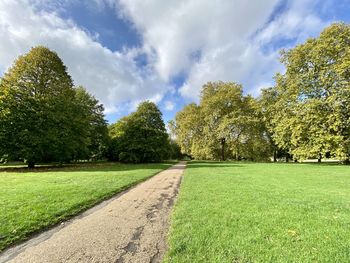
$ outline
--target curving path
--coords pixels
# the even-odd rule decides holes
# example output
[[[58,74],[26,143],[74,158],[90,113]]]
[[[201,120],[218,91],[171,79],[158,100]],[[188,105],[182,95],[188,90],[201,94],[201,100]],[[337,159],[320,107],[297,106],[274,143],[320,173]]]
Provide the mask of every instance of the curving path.
[[[160,173],[120,195],[86,212],[80,216],[60,226],[41,234],[37,237],[7,251],[0,256],[0,262],[23,262],[27,263],[34,262],[113,262],[117,263],[130,262],[160,262],[167,249],[166,240],[169,226],[170,212],[177,194],[183,172],[186,164],[182,162]]]

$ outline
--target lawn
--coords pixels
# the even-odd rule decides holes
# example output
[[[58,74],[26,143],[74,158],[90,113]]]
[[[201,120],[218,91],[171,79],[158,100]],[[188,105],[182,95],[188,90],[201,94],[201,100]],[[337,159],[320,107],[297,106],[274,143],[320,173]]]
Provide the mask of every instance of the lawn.
[[[4,172],[4,168],[0,168],[0,251],[12,244],[18,241],[25,239],[33,233],[44,229],[72,216],[117,193],[141,181],[146,179],[160,171],[171,166],[171,163],[136,165],[130,165],[107,163],[102,164],[90,165],[79,165],[74,167],[45,169],[39,169],[34,172],[29,172],[24,169],[19,172]]]
[[[178,200],[173,213],[169,242],[169,250],[164,262],[228,262],[232,263],[245,262],[350,262],[350,167],[340,165],[320,164],[274,164],[195,162],[191,162],[186,169]]]

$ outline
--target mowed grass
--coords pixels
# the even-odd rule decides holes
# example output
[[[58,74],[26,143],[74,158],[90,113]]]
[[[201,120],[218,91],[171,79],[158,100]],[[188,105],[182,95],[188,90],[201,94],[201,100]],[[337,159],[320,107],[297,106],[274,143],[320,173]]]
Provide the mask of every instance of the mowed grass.
[[[169,242],[170,248],[164,262],[229,262],[233,263],[244,262],[350,262],[350,167],[339,165],[297,164],[214,163],[198,162],[191,162],[186,169],[178,200],[173,214]]]
[[[74,215],[83,210],[141,181],[146,179],[160,171],[171,166],[171,163],[132,165],[105,163],[104,164],[88,165],[64,168],[41,170],[33,172],[4,172],[0,167],[0,251],[12,244],[18,241],[26,238],[35,232],[46,228]]]

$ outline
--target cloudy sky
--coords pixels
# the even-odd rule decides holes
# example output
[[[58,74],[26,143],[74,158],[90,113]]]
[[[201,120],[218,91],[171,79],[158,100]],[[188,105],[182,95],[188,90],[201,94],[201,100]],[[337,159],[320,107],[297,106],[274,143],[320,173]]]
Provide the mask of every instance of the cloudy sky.
[[[310,37],[317,36],[324,27],[335,21],[350,22],[350,0],[173,0],[30,0],[0,0],[0,77],[10,67],[16,57],[29,51],[32,46],[44,45],[57,52],[66,65],[76,85],[83,85],[105,105],[107,118],[111,123],[133,110],[139,101],[148,99],[157,103],[163,112],[165,120],[172,119],[177,111],[189,102],[198,101],[200,88],[205,82],[219,80],[243,83],[245,92],[257,96],[261,88],[273,85],[273,75],[284,70],[279,61],[279,49],[290,48]]]

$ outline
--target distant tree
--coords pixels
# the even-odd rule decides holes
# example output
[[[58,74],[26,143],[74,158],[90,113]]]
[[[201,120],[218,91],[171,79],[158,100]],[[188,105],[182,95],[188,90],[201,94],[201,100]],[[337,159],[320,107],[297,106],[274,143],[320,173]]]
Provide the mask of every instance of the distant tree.
[[[167,134],[160,110],[158,108],[154,103],[147,101],[140,104],[135,112],[123,118],[109,128],[109,132],[112,139],[112,150],[110,150],[113,159],[125,162],[133,162],[137,163],[142,162],[153,162],[160,161],[166,158],[168,154],[169,148],[168,134]]]
[[[82,153],[84,148],[93,148],[96,141],[92,139],[93,135],[99,137],[98,125],[93,122],[102,122],[101,110],[92,97],[87,96],[81,89],[75,90],[71,79],[64,64],[56,53],[45,47],[40,46],[31,49],[26,55],[20,56],[0,81],[0,155],[5,154],[10,159],[25,159],[29,167],[34,167],[35,163],[55,161],[63,162],[72,160]]]
[[[269,87],[271,88],[262,89],[261,94],[258,100],[260,105],[261,112],[263,117],[263,123],[264,129],[270,145],[271,149],[273,153],[273,161],[276,162],[278,157],[283,156],[287,156],[290,146],[290,142],[288,139],[288,137],[283,140],[284,144],[283,145],[284,149],[280,148],[275,141],[274,136],[275,131],[276,127],[275,119],[281,119],[276,116],[280,115],[284,116],[284,109],[278,109],[276,103],[278,99],[278,95],[277,91],[275,87]],[[288,161],[288,158],[285,159]]]
[[[238,137],[241,131],[241,127],[239,124],[239,118],[244,114],[241,114],[242,104],[242,87],[236,83],[210,82],[203,86],[200,105],[205,124],[203,131],[207,138],[211,138],[206,142],[210,143],[209,147],[212,152],[216,152],[215,156],[220,155],[221,160],[225,160],[225,148],[230,136],[234,141]]]
[[[80,124],[81,135],[79,139],[79,143],[80,147],[79,152],[76,157],[81,158],[94,159],[92,160],[100,159],[106,155],[108,144],[108,132],[106,120],[104,118],[104,109],[103,105],[99,103],[97,99],[86,91],[81,85],[75,89],[75,105],[77,106],[76,119],[76,124]]]
[[[128,128],[128,116],[125,116],[117,121],[117,122],[108,126],[108,131],[110,140],[109,141],[108,154],[108,159],[111,161],[119,161],[119,154],[125,149],[127,145],[125,145],[126,143],[124,140],[125,136],[126,137],[125,133]]]
[[[209,82],[203,86],[200,103],[199,105],[191,104],[187,106],[181,111],[177,113],[175,120],[176,139],[181,147],[183,153],[189,154],[198,159],[219,159],[234,158],[238,160],[242,158],[255,160],[265,158],[268,154],[269,149],[267,137],[264,132],[264,127],[262,123],[262,113],[256,100],[250,96],[243,96],[242,86],[236,83],[214,82]]]
[[[289,148],[289,152],[298,158],[318,157],[320,162],[323,156],[334,156],[344,160],[349,159],[350,145],[350,40],[350,26],[342,23],[335,23],[324,30],[318,38],[310,39],[303,44],[282,53],[282,61],[286,67],[286,74],[276,76],[276,90],[278,97],[276,104],[276,114],[273,118],[274,128],[273,140],[282,148]]]
[[[176,140],[176,124],[174,120],[169,120],[167,125],[169,137],[169,142],[168,159],[173,159],[178,160],[183,159],[184,156],[181,151],[181,147],[180,146]]]
[[[243,113],[244,117],[241,122],[242,128],[242,133],[236,142],[236,147],[239,146],[239,151],[235,151],[235,147],[232,147],[233,151],[236,155],[236,159],[239,159],[240,156],[244,158],[249,160],[256,161],[269,160],[273,153],[273,147],[270,140],[268,132],[266,128],[264,120],[262,111],[258,100],[254,98],[249,95],[243,97]]]
[[[196,158],[200,158],[207,159],[207,152],[204,146],[203,129],[204,124],[203,119],[201,116],[201,112],[200,107],[195,104],[196,103],[191,103],[183,108],[183,109],[176,114],[175,121],[170,124],[171,129],[175,135],[176,140],[180,147],[182,153],[191,156],[196,156]]]
[[[180,147],[176,141],[176,140],[169,138],[169,142],[168,143],[169,145],[167,153],[167,159],[175,160],[179,160],[182,159],[183,155],[181,152],[181,148]]]

